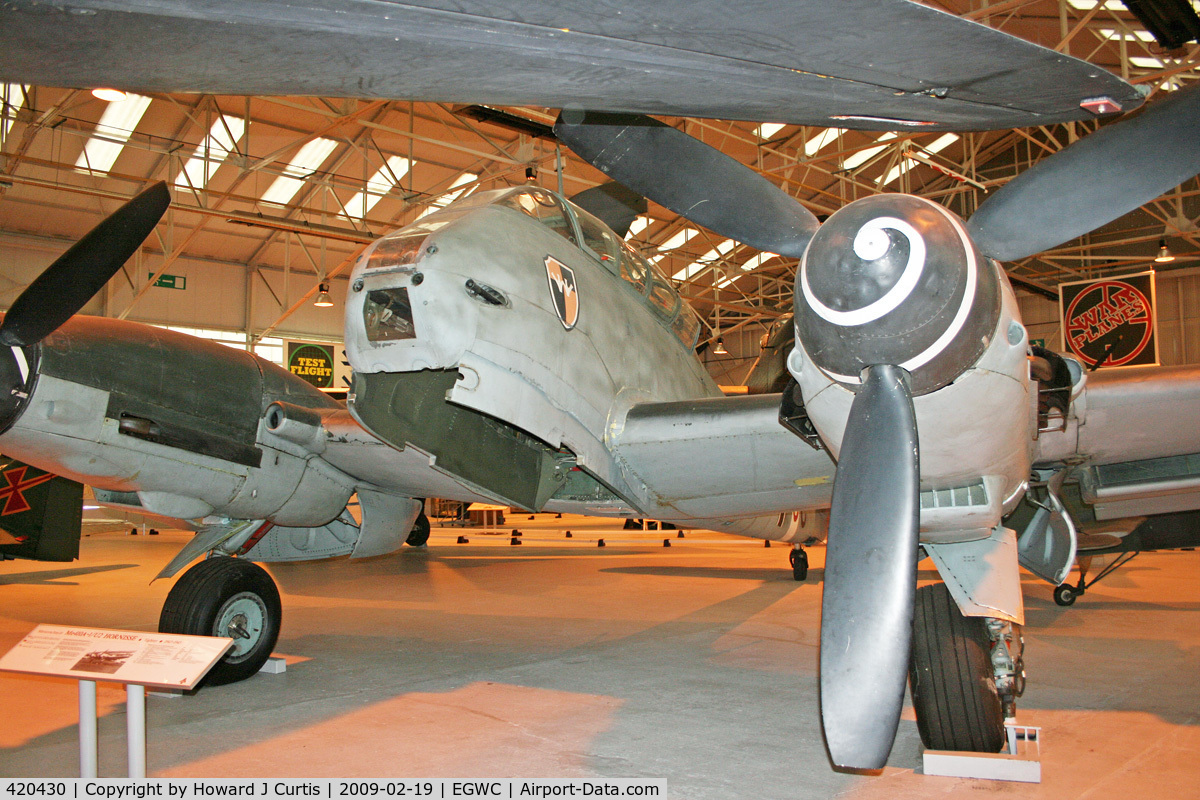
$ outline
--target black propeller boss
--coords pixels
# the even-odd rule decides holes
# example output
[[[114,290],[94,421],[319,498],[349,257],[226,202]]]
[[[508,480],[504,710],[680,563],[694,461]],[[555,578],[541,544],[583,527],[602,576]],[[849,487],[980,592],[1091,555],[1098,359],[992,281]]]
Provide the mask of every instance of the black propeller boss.
[[[860,200],[836,212],[816,233],[805,255],[794,293],[798,338],[811,360],[833,379],[850,386],[859,385],[862,369],[875,364],[896,364],[909,374],[913,395],[929,393],[952,382],[984,352],[996,330],[1001,306],[998,274],[973,245],[961,220],[941,206],[920,198],[903,195],[883,195]]]

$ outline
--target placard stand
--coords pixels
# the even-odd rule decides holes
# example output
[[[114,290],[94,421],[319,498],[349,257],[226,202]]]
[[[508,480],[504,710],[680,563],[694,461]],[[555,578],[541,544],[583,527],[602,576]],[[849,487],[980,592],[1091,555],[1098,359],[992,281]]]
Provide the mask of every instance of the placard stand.
[[[95,681],[87,680],[78,680],[79,696],[79,746],[80,778],[93,779],[97,777],[98,769],[98,734],[97,686]]]
[[[80,778],[91,779],[98,777],[98,729],[97,680],[121,683],[126,687],[128,778],[144,779],[146,775],[146,737],[145,690],[147,686],[164,689],[188,690],[194,687],[233,645],[232,638],[195,636],[48,625],[39,625],[0,659],[0,671],[76,679],[79,691]]]

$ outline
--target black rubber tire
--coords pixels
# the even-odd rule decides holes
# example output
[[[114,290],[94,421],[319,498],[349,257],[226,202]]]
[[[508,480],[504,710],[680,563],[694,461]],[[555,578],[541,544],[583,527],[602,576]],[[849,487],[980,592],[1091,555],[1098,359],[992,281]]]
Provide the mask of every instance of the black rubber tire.
[[[997,753],[1006,743],[1002,702],[996,689],[990,658],[990,643],[984,619],[963,617],[944,583],[918,588],[914,610],[914,634],[909,672],[911,694],[920,736],[927,749]]]
[[[794,581],[801,582],[806,580],[809,566],[807,552],[803,550],[792,549],[789,554],[789,560],[791,564],[793,572]]]
[[[203,685],[220,685],[240,681],[257,673],[271,655],[279,634],[282,614],[279,593],[269,574],[254,562],[228,557],[214,557],[200,562],[183,574],[169,592],[160,615],[159,632],[193,635],[220,636],[231,635],[225,630],[219,630],[222,614],[237,610],[230,604],[237,603],[261,615],[261,623],[253,627],[251,647],[239,653],[240,641],[235,639],[235,648],[215,665],[204,678]]]
[[[1054,602],[1060,606],[1067,607],[1073,605],[1078,596],[1073,587],[1065,584],[1056,587],[1053,591]]]
[[[425,513],[421,512],[416,519],[413,527],[406,539],[406,544],[415,547],[423,546],[427,543],[430,536],[431,525],[429,520]]]

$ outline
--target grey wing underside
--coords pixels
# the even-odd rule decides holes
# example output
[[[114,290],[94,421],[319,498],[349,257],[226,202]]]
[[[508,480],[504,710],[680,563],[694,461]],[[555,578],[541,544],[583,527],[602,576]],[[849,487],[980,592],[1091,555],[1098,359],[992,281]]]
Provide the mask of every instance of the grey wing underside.
[[[780,394],[712,398],[690,401],[644,404],[633,407],[617,430],[611,433],[610,449],[630,476],[631,485],[644,485],[649,516],[672,520],[727,520],[807,509],[828,508],[835,466],[825,451],[815,450],[778,423]]]
[[[1067,430],[1041,435],[1038,461],[1045,464],[1082,460],[1084,464],[1104,465],[1200,454],[1200,427],[1195,423],[1200,416],[1200,365],[1178,367],[1103,368],[1088,375],[1082,402],[1075,400]]]
[[[896,122],[833,118],[858,115],[927,122],[920,130],[1008,128],[1090,117],[1078,104],[1085,99],[1106,95],[1128,110],[1142,101],[1135,89],[1104,70],[966,20],[905,0],[761,0],[731,6],[723,0],[666,0],[657,3],[581,2],[574,0],[313,0],[300,5],[270,0],[78,0],[65,7],[32,0],[13,0],[0,5],[0,80],[56,86],[113,86],[130,90],[255,95],[312,95],[574,108],[875,129],[897,128]]]

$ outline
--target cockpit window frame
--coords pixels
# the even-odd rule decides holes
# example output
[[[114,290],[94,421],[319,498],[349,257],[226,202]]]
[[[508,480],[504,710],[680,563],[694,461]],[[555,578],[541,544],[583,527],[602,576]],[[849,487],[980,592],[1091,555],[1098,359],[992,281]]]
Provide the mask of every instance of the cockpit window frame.
[[[662,325],[689,351],[694,350],[700,331],[700,319],[658,265],[642,256],[602,221],[557,193],[537,186],[520,186],[481,194],[491,195],[490,204],[539,220],[523,209],[514,208],[511,203],[504,202],[513,196],[523,193],[534,194],[550,200],[562,211],[574,238],[570,239],[555,228],[544,226],[567,239],[574,247],[601,265],[639,298],[658,322]],[[582,223],[585,219],[602,232],[602,238],[611,240],[613,252],[608,259],[587,245]],[[652,298],[655,287],[662,287],[675,301],[669,310]],[[641,282],[627,278],[625,266],[627,259],[641,271]],[[692,333],[692,342],[685,341],[684,337],[688,332]],[[680,320],[685,315],[690,315],[687,322]]]
[[[579,226],[567,203],[555,193],[536,186],[522,186],[506,190],[491,201],[491,205],[500,208],[505,208],[528,217],[540,223],[547,229],[557,234],[574,246],[587,252],[580,244],[582,240]],[[551,201],[540,205],[548,206],[552,205],[557,208],[567,226],[565,231],[546,224],[544,220],[532,214],[528,210],[521,208],[509,201],[522,194]]]

